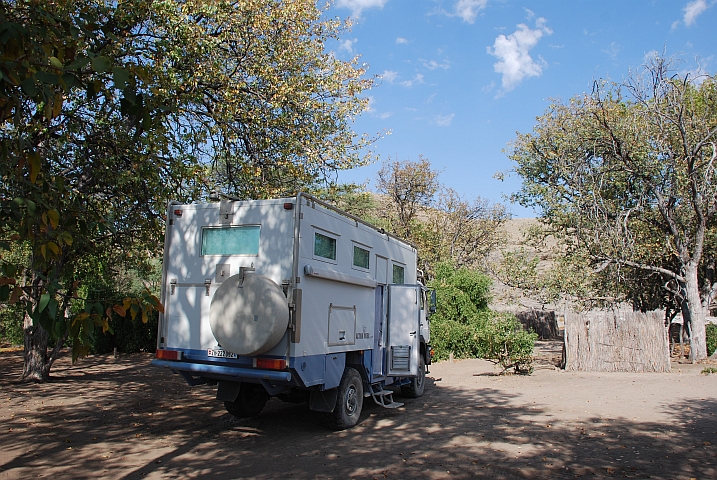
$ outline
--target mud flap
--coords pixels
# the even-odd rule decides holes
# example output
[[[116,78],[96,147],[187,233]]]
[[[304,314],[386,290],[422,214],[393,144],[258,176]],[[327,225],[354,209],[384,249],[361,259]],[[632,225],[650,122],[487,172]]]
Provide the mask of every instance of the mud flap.
[[[338,393],[338,388],[332,388],[324,391],[312,390],[310,396],[309,406],[312,411],[327,412],[332,412],[334,409],[336,404]]]
[[[218,387],[216,397],[217,400],[224,401],[233,402],[237,400],[241,386],[241,382],[222,381],[218,381]]]

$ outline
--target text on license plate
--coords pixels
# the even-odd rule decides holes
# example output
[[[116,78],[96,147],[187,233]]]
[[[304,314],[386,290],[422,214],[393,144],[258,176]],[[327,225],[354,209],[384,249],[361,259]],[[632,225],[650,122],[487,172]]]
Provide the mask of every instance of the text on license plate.
[[[211,348],[207,350],[208,357],[227,358],[237,358],[237,354],[223,350],[224,349],[213,348],[215,349]]]

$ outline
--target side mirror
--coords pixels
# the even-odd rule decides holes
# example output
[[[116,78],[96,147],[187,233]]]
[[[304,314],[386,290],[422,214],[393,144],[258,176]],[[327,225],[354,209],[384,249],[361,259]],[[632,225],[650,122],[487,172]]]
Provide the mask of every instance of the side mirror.
[[[436,311],[437,300],[436,297],[436,290],[431,290],[430,295],[430,304],[429,309],[430,313],[435,313]]]

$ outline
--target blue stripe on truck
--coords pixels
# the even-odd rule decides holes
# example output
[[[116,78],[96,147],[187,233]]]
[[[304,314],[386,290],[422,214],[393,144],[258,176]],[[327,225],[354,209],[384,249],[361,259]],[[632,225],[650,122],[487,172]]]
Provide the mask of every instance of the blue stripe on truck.
[[[279,371],[261,370],[218,365],[191,363],[176,361],[155,359],[151,361],[151,365],[157,367],[166,367],[174,370],[198,373],[221,375],[261,380],[268,380],[280,382],[287,382],[291,381],[292,377],[291,373],[286,371]]]

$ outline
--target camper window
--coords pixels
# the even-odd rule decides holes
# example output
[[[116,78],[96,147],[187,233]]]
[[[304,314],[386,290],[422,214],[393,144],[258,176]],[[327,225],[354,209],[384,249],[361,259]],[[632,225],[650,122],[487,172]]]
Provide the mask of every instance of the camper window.
[[[320,257],[331,260],[336,260],[336,239],[315,231],[314,255]]]
[[[227,227],[214,227],[202,229],[202,236],[201,255],[258,255],[259,251],[260,226],[229,226]]]
[[[404,282],[404,273],[405,271],[403,266],[395,264],[393,264],[393,276],[392,280],[394,284],[403,284]]]
[[[353,266],[357,267],[361,269],[369,270],[370,267],[369,263],[370,259],[370,251],[357,245],[353,245]]]

